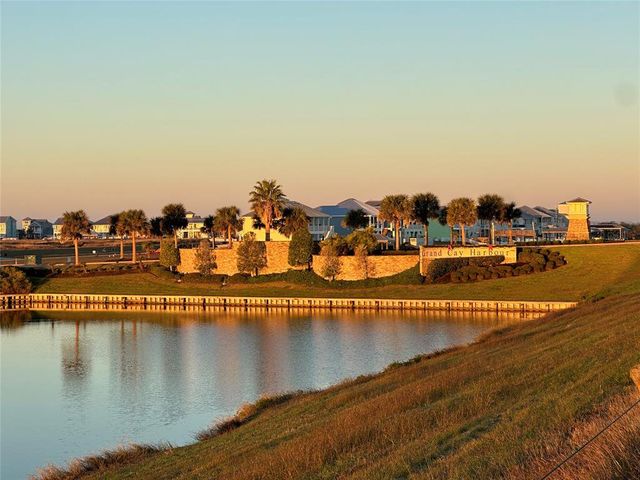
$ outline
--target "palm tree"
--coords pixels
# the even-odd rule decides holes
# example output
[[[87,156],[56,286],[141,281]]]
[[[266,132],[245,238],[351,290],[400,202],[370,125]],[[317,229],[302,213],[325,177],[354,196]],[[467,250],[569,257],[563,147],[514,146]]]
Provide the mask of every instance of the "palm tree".
[[[462,242],[462,245],[466,245],[466,239],[465,226],[473,225],[477,220],[477,209],[474,201],[469,198],[457,198],[452,200],[451,200],[447,206],[447,223],[452,227],[456,224],[460,226]]]
[[[478,197],[477,214],[478,218],[482,220],[490,222],[490,242],[493,246],[495,243],[495,221],[498,220],[505,205],[504,199],[500,196],[495,194],[486,194]]]
[[[309,218],[301,207],[288,207],[283,210],[281,219],[279,223],[278,231],[289,238],[297,231],[303,229],[308,229],[309,223]]]
[[[203,227],[201,227],[201,232],[206,233],[212,237],[213,246],[214,250],[216,248],[216,244],[215,240],[217,228],[216,227],[216,219],[213,215],[209,215],[203,219]]]
[[[253,190],[250,193],[250,204],[258,219],[264,224],[265,230],[265,240],[270,242],[270,232],[274,219],[280,217],[282,213],[285,196],[280,185],[277,184],[276,180],[263,180],[256,183]]]
[[[120,259],[124,259],[124,237],[127,233],[124,228],[124,224],[121,220],[124,212],[120,212],[110,216],[110,221],[109,234],[118,236],[120,240]]]
[[[155,237],[161,237],[163,233],[162,222],[162,217],[152,217],[150,220],[150,235],[151,235]]]
[[[369,223],[369,221],[364,210],[360,208],[353,210],[349,210],[345,216],[342,222],[343,227],[348,228],[355,230],[361,229],[367,227]]]
[[[136,239],[137,235],[143,235],[149,233],[149,223],[143,210],[133,209],[124,212],[120,215],[124,230],[131,236],[132,242],[132,262],[137,262]]]
[[[61,235],[63,239],[73,240],[75,253],[75,265],[80,265],[79,258],[78,242],[83,236],[83,234],[88,234],[91,230],[91,224],[84,210],[78,210],[80,211],[64,212],[63,217],[63,223],[61,231]]]
[[[234,206],[228,206],[217,209],[215,217],[215,229],[226,234],[229,249],[232,249],[233,236],[238,230],[242,228],[242,221],[240,217],[240,211],[238,207]]]
[[[513,221],[521,216],[521,212],[520,209],[516,208],[516,202],[511,202],[504,204],[499,216],[498,221],[503,224],[509,224],[508,237],[509,244],[513,243],[512,235],[513,227]]]
[[[399,194],[397,195],[389,195],[383,198],[381,202],[379,216],[381,220],[387,221],[393,224],[395,236],[395,246],[396,252],[400,247],[400,230],[406,220],[407,222],[411,217],[411,205],[408,196],[403,194]]]
[[[422,223],[424,227],[424,245],[428,247],[429,241],[429,221],[432,219],[437,219],[440,213],[440,205],[438,197],[432,193],[422,193],[414,195],[411,199],[412,213],[412,219],[417,222]]]
[[[447,217],[448,213],[448,209],[446,205],[440,209],[438,216],[438,222],[442,225],[448,225]],[[454,235],[453,226],[449,225],[450,233],[450,243],[453,244],[454,242]]]
[[[162,208],[162,229],[166,232],[174,235],[174,244],[175,248],[178,248],[178,243],[177,234],[178,230],[186,228],[188,225],[188,221],[186,217],[186,210],[182,204],[169,204]]]

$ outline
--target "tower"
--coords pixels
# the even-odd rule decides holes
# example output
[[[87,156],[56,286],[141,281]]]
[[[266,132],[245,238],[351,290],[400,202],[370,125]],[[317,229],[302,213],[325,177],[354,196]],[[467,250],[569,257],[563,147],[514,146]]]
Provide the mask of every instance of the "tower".
[[[558,213],[564,215],[568,220],[568,224],[566,240],[589,240],[590,236],[589,213],[589,207],[590,201],[579,197],[572,200],[566,201],[558,205]]]

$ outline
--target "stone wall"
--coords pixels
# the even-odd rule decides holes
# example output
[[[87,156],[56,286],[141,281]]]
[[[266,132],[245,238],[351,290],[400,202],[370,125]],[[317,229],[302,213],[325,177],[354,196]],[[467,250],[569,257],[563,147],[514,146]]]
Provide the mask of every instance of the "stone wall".
[[[289,242],[281,242],[273,241],[271,242],[266,242],[267,267],[259,272],[262,274],[281,273],[293,268],[288,263],[288,256]],[[233,275],[238,273],[237,264],[237,253],[239,242],[234,242],[232,250],[225,247],[215,249],[216,261],[217,267],[213,272],[217,274]],[[180,249],[180,264],[177,269],[181,273],[197,273],[194,262],[196,249]]]
[[[367,256],[367,268],[368,278],[378,278],[390,276],[400,273],[413,267],[419,263],[419,255],[386,255],[382,256]],[[335,278],[338,280],[360,280],[365,278],[365,269],[361,259],[355,256],[340,256],[341,273]],[[322,269],[324,264],[324,257],[317,255],[313,255],[313,271],[317,274],[321,276]]]

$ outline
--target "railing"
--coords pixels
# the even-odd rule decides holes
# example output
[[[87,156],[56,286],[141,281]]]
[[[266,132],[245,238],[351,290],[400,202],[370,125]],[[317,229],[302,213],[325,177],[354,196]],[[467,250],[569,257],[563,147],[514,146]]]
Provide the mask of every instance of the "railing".
[[[0,310],[39,309],[53,309],[57,310],[72,309],[107,309],[111,306],[116,306],[120,309],[130,308],[156,310],[171,307],[187,310],[207,309],[208,307],[261,308],[347,309],[392,310],[425,310],[487,312],[551,312],[574,307],[577,302],[552,302],[473,300],[423,300],[411,299],[317,298],[276,297],[192,296],[65,294],[25,294],[21,295],[0,295]]]

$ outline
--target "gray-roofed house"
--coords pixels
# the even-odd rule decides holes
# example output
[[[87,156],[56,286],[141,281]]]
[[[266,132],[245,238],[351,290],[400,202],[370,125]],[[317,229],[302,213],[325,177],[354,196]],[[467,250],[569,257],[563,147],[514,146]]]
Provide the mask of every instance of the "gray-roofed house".
[[[23,231],[26,238],[40,239],[53,236],[53,227],[51,223],[46,219],[33,219],[29,217],[25,217],[21,222]]]
[[[18,238],[17,224],[16,219],[11,216],[0,216],[0,238]]]

